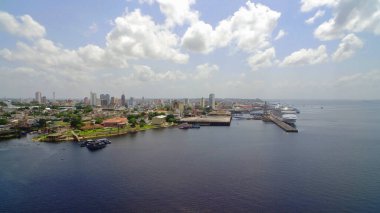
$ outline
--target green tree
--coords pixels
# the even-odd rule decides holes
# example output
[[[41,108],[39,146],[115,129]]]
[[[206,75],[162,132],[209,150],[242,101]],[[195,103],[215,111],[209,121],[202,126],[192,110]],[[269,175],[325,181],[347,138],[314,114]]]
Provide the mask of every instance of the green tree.
[[[93,111],[93,108],[90,106],[86,106],[83,108],[83,112],[85,113],[89,113]]]
[[[175,122],[176,120],[173,114],[169,114],[168,116],[167,114],[166,121],[167,122]]]
[[[38,125],[41,129],[42,128],[46,127],[47,122],[46,119],[39,119],[38,121]]]
[[[8,122],[9,121],[5,118],[0,118],[0,125],[6,125]]]
[[[102,123],[104,119],[99,117],[95,119],[95,123],[97,124],[101,124]]]
[[[130,117],[132,118],[128,119],[128,123],[132,126],[130,127],[135,127],[137,123],[137,121],[135,117]]]
[[[144,127],[146,124],[145,120],[144,119],[140,119],[139,121],[139,125],[140,127]]]
[[[70,126],[74,128],[80,128],[82,125],[82,120],[81,116],[77,115],[73,116],[72,116],[70,120]]]

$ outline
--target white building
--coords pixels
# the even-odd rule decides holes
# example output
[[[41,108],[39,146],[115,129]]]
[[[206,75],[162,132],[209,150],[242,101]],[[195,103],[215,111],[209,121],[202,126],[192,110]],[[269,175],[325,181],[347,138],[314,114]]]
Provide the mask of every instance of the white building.
[[[205,107],[205,101],[204,97],[202,97],[200,103],[200,107],[203,108]]]
[[[209,106],[212,108],[210,109],[215,109],[215,94],[212,94],[212,92],[209,96]]]
[[[41,101],[42,95],[42,93],[38,91],[35,93],[35,101],[39,104],[41,104],[42,100]]]
[[[97,106],[97,94],[92,92],[90,94],[90,105],[93,106]]]

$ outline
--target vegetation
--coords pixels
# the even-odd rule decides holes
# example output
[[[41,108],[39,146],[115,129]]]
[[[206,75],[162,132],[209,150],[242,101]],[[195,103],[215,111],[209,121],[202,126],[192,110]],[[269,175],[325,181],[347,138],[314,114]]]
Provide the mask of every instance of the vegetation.
[[[0,106],[5,107],[7,106],[7,104],[1,101],[0,102]]]
[[[5,118],[0,118],[0,125],[6,125],[8,122],[9,121]]]
[[[81,127],[83,125],[81,116],[79,115],[74,115],[76,116],[72,116],[70,120],[70,126],[77,129]]]
[[[167,114],[166,121],[166,122],[173,123],[171,122],[176,122],[176,120],[173,114],[169,114],[168,116]]]

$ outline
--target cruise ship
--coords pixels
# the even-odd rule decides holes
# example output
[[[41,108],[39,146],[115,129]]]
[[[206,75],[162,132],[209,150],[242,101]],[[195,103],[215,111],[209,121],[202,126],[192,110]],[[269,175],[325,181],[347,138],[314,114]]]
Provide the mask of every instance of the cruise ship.
[[[297,112],[294,108],[280,105],[278,103],[271,111],[271,115],[279,120],[284,122],[288,124],[295,124],[297,119]]]

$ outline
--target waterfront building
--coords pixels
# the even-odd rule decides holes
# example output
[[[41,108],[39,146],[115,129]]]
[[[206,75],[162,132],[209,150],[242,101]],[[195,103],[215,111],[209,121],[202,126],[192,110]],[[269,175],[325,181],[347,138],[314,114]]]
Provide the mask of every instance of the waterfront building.
[[[156,116],[152,118],[152,124],[155,125],[161,125],[165,123],[166,121],[166,116],[164,115],[158,115],[160,116]]]
[[[124,94],[122,94],[121,97],[121,105],[124,106],[126,105],[126,99]]]
[[[39,104],[41,104],[42,93],[38,91],[35,93],[35,101]]]
[[[92,92],[90,94],[90,102],[91,106],[97,106],[98,105],[97,100],[97,94]]]
[[[211,109],[215,109],[215,94],[211,93],[209,96],[209,106]]]

